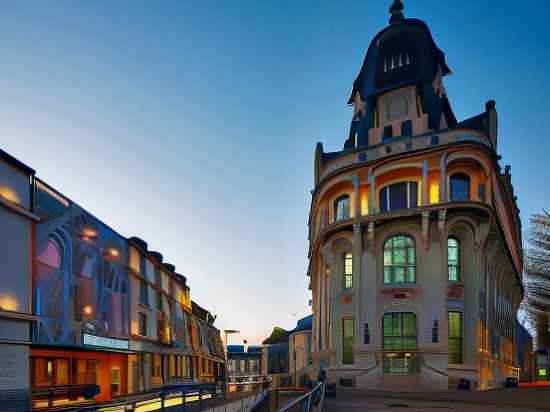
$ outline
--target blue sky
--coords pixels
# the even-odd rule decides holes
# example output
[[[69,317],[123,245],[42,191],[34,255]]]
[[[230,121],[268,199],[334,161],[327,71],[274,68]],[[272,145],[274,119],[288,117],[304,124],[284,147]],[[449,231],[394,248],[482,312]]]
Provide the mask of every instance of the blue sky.
[[[217,327],[239,329],[249,343],[259,343],[276,324],[289,329],[309,311],[307,284],[307,220],[313,177],[314,143],[322,140],[326,151],[340,150],[347,135],[352,112],[345,104],[371,38],[387,24],[389,1],[361,1],[353,2],[181,1],[1,2],[0,47],[1,68],[0,146],[37,170],[38,175],[124,235],[142,237],[189,278],[192,298],[218,315]],[[549,3],[537,1],[471,1],[453,2],[405,0],[405,15],[425,19],[454,73],[445,83],[458,120],[483,112],[486,100],[496,99],[499,116],[499,153],[503,155],[503,165],[509,162],[525,226],[529,215],[550,206],[550,175],[548,134],[550,46],[546,31]]]

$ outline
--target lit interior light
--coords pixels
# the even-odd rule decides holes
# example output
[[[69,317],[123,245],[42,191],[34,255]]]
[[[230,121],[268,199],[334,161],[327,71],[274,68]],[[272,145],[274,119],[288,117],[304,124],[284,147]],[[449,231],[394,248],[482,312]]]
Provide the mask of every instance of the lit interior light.
[[[1,296],[0,297],[0,308],[1,310],[12,311],[17,311],[18,307],[18,303],[16,298],[12,296],[8,295],[3,295]]]
[[[112,247],[107,247],[104,251],[104,256],[112,258],[116,258],[119,257],[120,253],[117,248],[110,246]]]
[[[91,305],[87,305],[83,307],[83,313],[86,315],[91,315],[93,313],[93,309]]]
[[[0,186],[0,196],[14,203],[16,203],[20,204],[21,202],[18,195],[17,194],[13,189],[7,186]]]
[[[82,230],[81,235],[82,239],[87,240],[91,240],[96,239],[98,235],[96,230],[90,227],[86,227]]]

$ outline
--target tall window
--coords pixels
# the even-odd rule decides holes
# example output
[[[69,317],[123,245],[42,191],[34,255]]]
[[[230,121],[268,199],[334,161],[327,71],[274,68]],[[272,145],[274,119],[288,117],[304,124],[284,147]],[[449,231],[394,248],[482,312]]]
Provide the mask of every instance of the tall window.
[[[139,302],[144,305],[148,306],[149,305],[148,298],[148,290],[147,283],[143,280],[140,279],[139,282],[140,282],[139,295]]]
[[[339,221],[347,219],[350,217],[350,198],[348,194],[338,197],[334,202],[334,209],[335,221]]]
[[[458,364],[463,364],[462,335],[462,325],[463,321],[461,312],[448,312],[448,343],[449,363]]]
[[[416,271],[415,254],[415,242],[410,236],[404,235],[397,235],[387,240],[384,245],[384,283],[388,284],[395,283],[414,283]]]
[[[343,321],[343,359],[342,364],[353,364],[354,362],[353,348],[354,330],[354,323],[353,318],[344,318]]]
[[[385,212],[413,208],[418,206],[418,183],[411,181],[409,182],[403,182],[397,183],[384,187],[380,192],[380,212]]]
[[[143,336],[147,336],[147,317],[145,313],[140,312],[138,313],[139,319],[139,335]]]
[[[457,173],[452,175],[450,179],[451,201],[466,201],[470,199],[470,179],[468,175],[461,173]]]
[[[447,241],[447,255],[448,277],[449,281],[457,282],[461,282],[461,269],[460,262],[461,258],[460,247],[460,241],[455,237],[449,237]]]
[[[384,353],[383,366],[384,373],[414,373],[418,372],[418,361],[414,353],[410,353],[417,350],[416,317],[415,313],[388,313],[383,315],[383,349]]]
[[[352,253],[347,252],[343,256],[343,288],[345,289],[352,288],[353,286],[353,260]]]

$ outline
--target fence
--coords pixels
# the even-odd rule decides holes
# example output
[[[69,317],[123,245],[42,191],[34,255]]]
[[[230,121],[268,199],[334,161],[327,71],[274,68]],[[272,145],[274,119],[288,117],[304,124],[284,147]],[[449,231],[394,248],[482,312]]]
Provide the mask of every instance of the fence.
[[[278,412],[313,412],[311,411],[321,412],[323,406],[324,398],[325,382],[319,382],[311,391],[301,396],[278,409]]]

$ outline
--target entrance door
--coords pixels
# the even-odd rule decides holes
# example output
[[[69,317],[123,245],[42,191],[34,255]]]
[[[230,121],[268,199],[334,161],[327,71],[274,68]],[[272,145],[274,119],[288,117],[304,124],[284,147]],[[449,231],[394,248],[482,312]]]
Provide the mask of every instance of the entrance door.
[[[120,369],[118,368],[112,368],[111,371],[111,395],[112,397],[116,396],[120,396]]]

